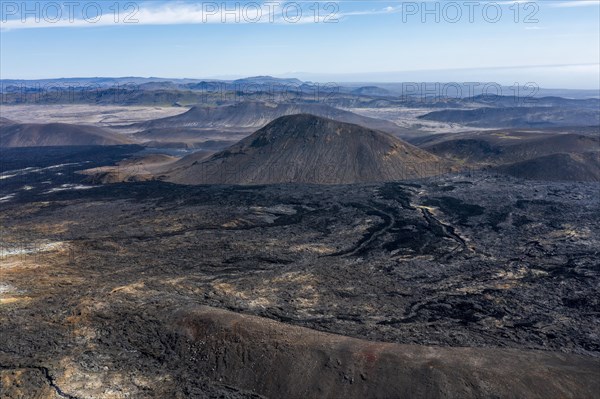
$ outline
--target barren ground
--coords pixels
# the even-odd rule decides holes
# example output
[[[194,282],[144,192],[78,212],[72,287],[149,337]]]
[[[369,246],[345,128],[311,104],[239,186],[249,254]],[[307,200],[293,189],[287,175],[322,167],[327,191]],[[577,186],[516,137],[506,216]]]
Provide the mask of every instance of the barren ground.
[[[87,124],[106,127],[127,124],[177,115],[186,112],[189,108],[181,107],[158,107],[146,106],[90,105],[74,104],[52,105],[29,104],[25,105],[2,105],[1,116],[22,123],[58,123]]]
[[[597,374],[600,350],[598,285],[600,272],[597,260],[600,234],[598,184],[525,182],[504,177],[459,175],[408,183],[344,186],[180,186],[157,182],[119,184],[83,189],[44,190],[1,202],[2,250],[0,294],[0,375],[7,397],[119,398],[124,397],[258,397],[250,391],[269,396],[271,388],[250,387],[242,377],[229,373],[242,365],[214,363],[221,371],[215,375],[194,353],[187,334],[173,322],[173,314],[185,308],[203,305],[363,340],[411,345],[532,350],[531,356],[562,353],[571,370]],[[215,345],[226,350],[237,335],[225,335]]]

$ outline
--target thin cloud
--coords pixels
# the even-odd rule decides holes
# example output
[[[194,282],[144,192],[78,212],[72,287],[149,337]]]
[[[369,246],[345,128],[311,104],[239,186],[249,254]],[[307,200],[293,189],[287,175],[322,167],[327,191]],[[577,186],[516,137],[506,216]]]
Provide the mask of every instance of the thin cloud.
[[[193,4],[181,2],[163,4],[160,6],[142,5],[134,13],[124,12],[120,16],[120,20],[116,21],[114,13],[108,10],[102,10],[102,15],[97,18],[93,16],[87,20],[82,17],[69,20],[67,11],[63,9],[63,17],[59,20],[53,20],[46,18],[36,18],[30,15],[23,22],[16,14],[12,19],[0,20],[0,29],[5,31],[10,30],[52,28],[78,28],[116,26],[168,25],[221,24],[300,24],[321,23],[325,22],[334,23],[341,19],[348,17],[397,13],[401,11],[400,7],[389,6],[380,9],[362,10],[343,12],[338,11],[340,2],[330,2],[338,5],[338,9],[332,13],[328,10],[323,11],[316,18],[312,8],[302,7],[300,15],[292,5],[286,12],[285,2],[268,2],[261,4],[261,8],[240,6],[236,6],[230,9],[222,8],[222,3],[207,3]],[[129,13],[127,20],[123,17]]]
[[[522,4],[535,2],[537,1],[527,0],[507,0],[509,1],[504,1],[496,2],[497,4],[502,5],[514,5],[515,3],[520,4]]]
[[[575,0],[573,1],[569,1],[559,2],[552,4],[550,4],[550,7],[557,8],[571,8],[575,7],[594,6],[598,6],[600,5],[600,1],[598,0]]]
[[[316,21],[313,12],[309,16],[306,8],[299,14],[294,7],[290,7],[286,13],[285,4],[261,4],[260,8],[253,6],[237,6],[226,9],[222,7],[222,3],[207,3],[198,4],[180,3],[163,4],[157,7],[147,5],[139,7],[135,12],[128,11],[121,13],[119,21],[115,21],[114,11],[102,10],[102,15],[97,18],[93,16],[87,20],[82,17],[69,20],[67,11],[63,10],[63,18],[59,20],[53,20],[46,18],[36,18],[30,15],[22,22],[18,14],[12,19],[4,19],[0,21],[0,29],[5,30],[52,28],[75,28],[112,26],[169,25],[216,24],[252,24],[257,23],[286,24],[298,24],[322,22],[322,18]],[[127,19],[123,18],[128,15]]]
[[[382,9],[377,9],[358,11],[345,12],[340,14],[340,17],[355,16],[373,15],[390,14],[397,13],[401,12],[401,7],[388,6]]]
[[[224,13],[219,10],[214,11],[206,6],[181,3],[165,4],[159,7],[141,7],[133,11],[123,12],[119,20],[115,22],[115,16],[112,11],[102,10],[102,15],[97,17],[94,15],[86,20],[81,16],[69,20],[63,9],[63,18],[57,21],[53,21],[43,17],[38,20],[29,15],[24,21],[17,19],[2,20],[0,25],[4,30],[21,29],[50,28],[67,28],[96,27],[118,25],[172,25],[191,24],[234,23],[246,22],[256,14],[249,10],[238,9],[233,12]]]

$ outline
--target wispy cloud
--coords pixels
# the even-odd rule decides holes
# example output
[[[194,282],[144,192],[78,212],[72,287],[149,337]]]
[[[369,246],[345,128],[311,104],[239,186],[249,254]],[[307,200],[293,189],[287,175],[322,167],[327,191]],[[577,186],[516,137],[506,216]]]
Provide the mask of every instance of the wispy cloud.
[[[329,16],[330,22],[343,16],[339,13],[320,15],[315,16],[308,6],[299,8],[299,2],[286,7],[286,3],[271,2],[244,4],[237,3],[233,6],[218,2],[204,2],[200,3],[172,2],[156,6],[146,3],[134,9],[125,10],[117,15],[110,9],[103,9],[100,14],[96,13],[85,20],[79,11],[74,14],[78,17],[73,18],[71,13],[63,8],[62,13],[63,17],[55,20],[29,14],[22,19],[18,9],[11,10],[10,14],[5,13],[0,21],[0,29],[7,30],[45,28],[69,28],[98,27],[120,25],[124,26],[149,25],[180,25],[203,24],[255,24],[260,23],[283,24],[300,24],[324,22],[324,17]]]
[[[550,7],[557,8],[570,8],[575,7],[592,6],[596,6],[596,7],[600,6],[600,0],[574,0],[572,1],[563,1],[550,4],[549,3]]]
[[[528,0],[508,0],[506,1],[502,1],[496,2],[497,4],[502,5],[514,5],[515,3],[520,4],[531,3],[536,1]]]
[[[384,8],[365,10],[352,11],[341,13],[340,14],[341,17],[353,16],[374,15],[391,14],[396,13],[400,13],[402,10],[400,6],[388,6]]]
[[[221,2],[207,2],[191,3],[183,1],[174,1],[155,5],[151,2],[135,3],[137,9],[122,10],[117,16],[112,9],[113,3],[108,3],[99,16],[95,14],[84,20],[81,9],[77,10],[73,18],[67,9],[62,8],[62,18],[55,20],[29,14],[22,19],[18,8],[9,13],[4,10],[0,24],[0,29],[4,31],[11,30],[45,28],[78,28],[116,26],[166,25],[225,24],[294,24],[333,23],[352,17],[382,15],[403,13],[403,6],[393,2],[376,8],[363,9],[350,1],[332,1],[315,16],[315,3],[302,1],[289,3],[282,1],[270,1],[246,3],[241,2],[233,4]],[[544,2],[538,0],[536,4],[557,8],[565,8],[589,6],[600,6],[600,0],[560,0]],[[533,0],[502,0],[495,3],[505,6],[521,3],[529,3]],[[439,0],[422,0],[421,3],[441,2]],[[349,10],[344,10],[348,4],[352,4]],[[365,1],[358,4],[373,4]]]
[[[143,3],[134,9],[123,10],[118,16],[110,9],[103,9],[100,15],[95,14],[89,18],[84,19],[81,12],[75,13],[76,17],[72,17],[68,10],[62,9],[62,18],[55,20],[29,14],[22,19],[18,8],[9,14],[5,13],[0,21],[0,30],[11,30],[45,28],[76,28],[114,26],[159,25],[227,24],[289,24],[334,23],[347,17],[401,13],[401,6],[392,6],[363,10],[342,11],[340,5],[345,3],[338,1],[328,2],[326,8],[315,14],[314,3],[296,2],[291,3],[266,1],[260,4],[256,3],[244,4],[237,3],[233,6],[218,2],[209,2],[195,3],[179,2],[165,3],[155,6],[150,3]]]

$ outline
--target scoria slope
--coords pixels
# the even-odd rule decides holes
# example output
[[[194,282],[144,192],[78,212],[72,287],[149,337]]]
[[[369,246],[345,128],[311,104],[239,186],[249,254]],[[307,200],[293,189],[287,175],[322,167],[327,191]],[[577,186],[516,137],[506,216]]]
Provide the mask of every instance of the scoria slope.
[[[449,169],[449,163],[432,154],[412,146],[388,134],[356,125],[305,114],[279,118],[238,143],[204,161],[194,163],[188,168],[168,174],[167,180],[187,184],[264,184],[287,183],[344,184],[402,180],[440,174]]]

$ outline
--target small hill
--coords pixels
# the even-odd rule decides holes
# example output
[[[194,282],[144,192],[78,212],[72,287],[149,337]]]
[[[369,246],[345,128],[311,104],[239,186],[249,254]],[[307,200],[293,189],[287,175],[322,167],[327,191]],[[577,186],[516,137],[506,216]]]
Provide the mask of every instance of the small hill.
[[[533,180],[556,181],[591,181],[596,182],[600,181],[600,163],[599,152],[591,152],[580,154],[554,154],[498,167],[494,169],[499,172],[521,178]]]
[[[467,163],[497,165],[518,162],[558,153],[582,153],[592,151],[600,151],[600,139],[591,135],[555,133],[548,131],[547,133],[514,131],[493,131],[484,132],[448,134],[425,137],[414,141],[419,147],[439,156]]]
[[[209,129],[201,129],[181,127],[172,127],[170,128],[152,128],[133,134],[136,139],[143,140],[161,140],[168,139],[172,141],[176,140],[181,141],[209,139],[216,137],[223,137],[223,132],[219,130]],[[232,137],[236,133],[231,133]],[[243,136],[247,136],[246,132]]]
[[[168,180],[170,176],[182,174],[183,175],[188,174],[190,170],[194,170],[196,166],[216,153],[213,151],[200,150],[177,160],[172,163],[166,164],[156,170],[155,175],[159,178]]]
[[[171,324],[175,334],[184,338],[194,352],[189,354],[200,374],[235,387],[249,390],[270,398],[333,398],[362,399],[366,398],[427,399],[456,398],[466,399],[499,398],[557,399],[562,398],[595,398],[600,389],[600,383],[597,375],[600,362],[597,358],[567,354],[538,351],[520,351],[508,349],[451,348],[405,345],[362,340],[320,332],[255,316],[238,314],[230,311],[198,306],[180,310],[173,315]]]
[[[343,184],[401,180],[441,174],[449,169],[449,163],[425,151],[419,149],[385,133],[360,126],[341,122],[312,115],[301,114],[281,117],[233,146],[187,168],[181,169],[169,174],[167,180],[187,184],[263,184],[286,183]]]
[[[106,166],[84,170],[81,174],[86,175],[85,182],[93,184],[108,184],[124,182],[136,182],[154,180],[156,177],[165,166],[172,164],[179,160],[178,158],[164,154],[150,154],[143,156],[136,156],[132,158],[126,159],[113,166]]]
[[[380,87],[376,86],[363,86],[365,87],[360,87],[352,91],[352,94],[358,95],[373,96],[387,96],[392,95],[390,91]]]
[[[141,144],[148,147],[165,148],[175,148],[198,149],[216,152],[224,149],[236,143],[250,134],[249,132],[222,131],[213,129],[204,129],[180,127],[174,127],[172,128],[151,128],[131,135],[136,139],[140,141]]]
[[[300,114],[310,114],[343,122],[358,124],[373,129],[381,130],[391,134],[399,134],[403,132],[402,128],[392,122],[363,116],[323,104],[272,104],[261,102],[242,102],[234,105],[215,107],[196,106],[181,115],[154,120],[134,125],[134,127],[144,130],[162,128],[194,128],[243,132],[241,131],[252,132],[263,127],[272,121],[282,116]]]
[[[114,145],[131,144],[133,141],[121,135],[93,126],[76,125],[60,123],[38,124],[18,124],[0,125],[0,147],[32,147],[55,146],[78,146],[101,145],[105,146]]]
[[[534,97],[527,97],[503,96],[488,94],[483,94],[475,96],[459,99],[459,103],[468,106],[475,104],[482,106],[493,107],[502,107],[513,108],[519,105],[530,107],[550,107],[566,109],[566,108],[581,109],[589,109],[598,110],[600,106],[600,99],[596,98],[582,98],[578,99],[572,98],[565,98],[556,96]]]
[[[466,110],[460,109],[452,109],[436,111],[420,116],[419,119],[451,123],[455,123],[469,126],[485,128],[520,128],[566,126],[591,126],[600,124],[600,111],[596,109],[573,109],[558,107],[507,107],[503,108],[482,108]]]
[[[10,125],[17,123],[9,119],[2,117],[0,117],[0,127]]]
[[[470,163],[479,162],[494,162],[503,156],[503,151],[501,147],[492,144],[486,140],[471,138],[466,138],[447,141],[432,145],[423,147],[430,152],[442,157]]]
[[[205,142],[224,142],[232,144],[248,136],[252,131],[247,130],[238,132],[234,131],[228,131],[213,129],[207,129],[188,127],[173,127],[169,128],[151,128],[131,135],[141,142],[170,143],[179,143],[196,146],[200,143]]]

